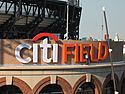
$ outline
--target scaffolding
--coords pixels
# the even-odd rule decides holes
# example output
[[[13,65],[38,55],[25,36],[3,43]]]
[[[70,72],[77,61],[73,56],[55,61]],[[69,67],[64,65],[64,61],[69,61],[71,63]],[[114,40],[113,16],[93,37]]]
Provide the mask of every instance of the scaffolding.
[[[32,38],[39,33],[46,32],[52,33],[59,34],[61,39],[64,39],[64,34],[66,34],[66,30],[67,6],[67,2],[64,0],[1,0],[0,3],[0,38],[3,39],[30,39]],[[79,5],[79,0],[69,0],[69,17],[68,21],[69,31],[69,39],[71,39],[75,40],[79,39],[79,26],[81,13],[81,9],[82,9]]]

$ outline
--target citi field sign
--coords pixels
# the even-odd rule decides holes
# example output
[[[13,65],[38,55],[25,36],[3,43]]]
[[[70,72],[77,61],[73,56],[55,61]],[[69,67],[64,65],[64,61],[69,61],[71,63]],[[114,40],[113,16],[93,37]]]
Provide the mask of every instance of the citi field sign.
[[[108,56],[108,47],[106,43],[101,41],[97,43],[96,47],[95,48],[94,42],[90,43],[78,42],[73,42],[69,40],[66,40],[70,42],[64,42],[60,40],[54,35],[50,33],[41,33],[37,35],[31,40],[34,41],[33,44],[19,44],[15,49],[15,56],[18,61],[27,64],[31,62],[36,63],[42,62],[38,60],[40,60],[40,59],[45,63],[52,63],[67,64],[69,62],[73,62],[75,64],[79,63],[83,63],[88,62],[88,61],[97,63],[97,62],[106,60]],[[25,53],[23,53],[24,50],[28,50],[32,51],[32,57],[28,56],[24,58],[24,57],[21,56]],[[54,43],[49,43],[49,40],[47,38],[43,40],[40,40],[40,39],[44,37],[48,37],[54,40]],[[39,40],[40,42],[41,43],[36,42]],[[61,45],[60,43],[61,41]]]

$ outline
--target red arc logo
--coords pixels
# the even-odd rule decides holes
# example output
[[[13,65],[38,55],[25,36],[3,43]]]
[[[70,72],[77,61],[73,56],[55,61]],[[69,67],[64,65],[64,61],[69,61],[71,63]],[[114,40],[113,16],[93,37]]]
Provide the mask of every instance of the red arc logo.
[[[60,40],[54,35],[50,33],[40,33],[38,34],[31,40],[36,41],[43,37],[49,37],[53,39],[53,40],[57,42],[58,41]]]

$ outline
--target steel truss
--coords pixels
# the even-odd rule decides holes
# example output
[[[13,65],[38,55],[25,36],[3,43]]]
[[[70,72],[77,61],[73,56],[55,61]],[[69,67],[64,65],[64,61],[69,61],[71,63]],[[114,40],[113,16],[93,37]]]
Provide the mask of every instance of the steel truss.
[[[60,34],[60,38],[63,39],[64,39],[64,35],[66,32],[66,23],[67,3],[63,1],[53,0],[1,0],[0,3],[0,24],[0,38],[10,38],[8,39],[15,38],[19,39],[24,38],[32,38],[37,34],[43,32],[48,32]],[[81,7],[80,7],[77,5],[69,5],[69,39],[79,39],[79,26],[81,11]],[[1,17],[2,17],[5,15],[8,15],[7,17],[5,16],[3,20]],[[1,16],[2,14],[3,16]]]

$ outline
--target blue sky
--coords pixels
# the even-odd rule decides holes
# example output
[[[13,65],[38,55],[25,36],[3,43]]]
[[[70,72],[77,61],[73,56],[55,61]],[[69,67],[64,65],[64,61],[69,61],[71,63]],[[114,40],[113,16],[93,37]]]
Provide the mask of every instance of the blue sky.
[[[102,26],[101,28],[103,21],[102,22],[103,16],[102,7],[104,6],[106,10],[107,18],[108,22],[108,26],[109,30],[110,38],[114,39],[114,38],[117,32],[118,34],[120,38],[120,39],[124,39],[125,41],[125,0],[80,0],[81,2],[82,10],[80,26],[80,38],[85,37],[92,37],[98,39],[103,39],[104,34],[105,32],[105,28],[103,33],[102,31]]]

